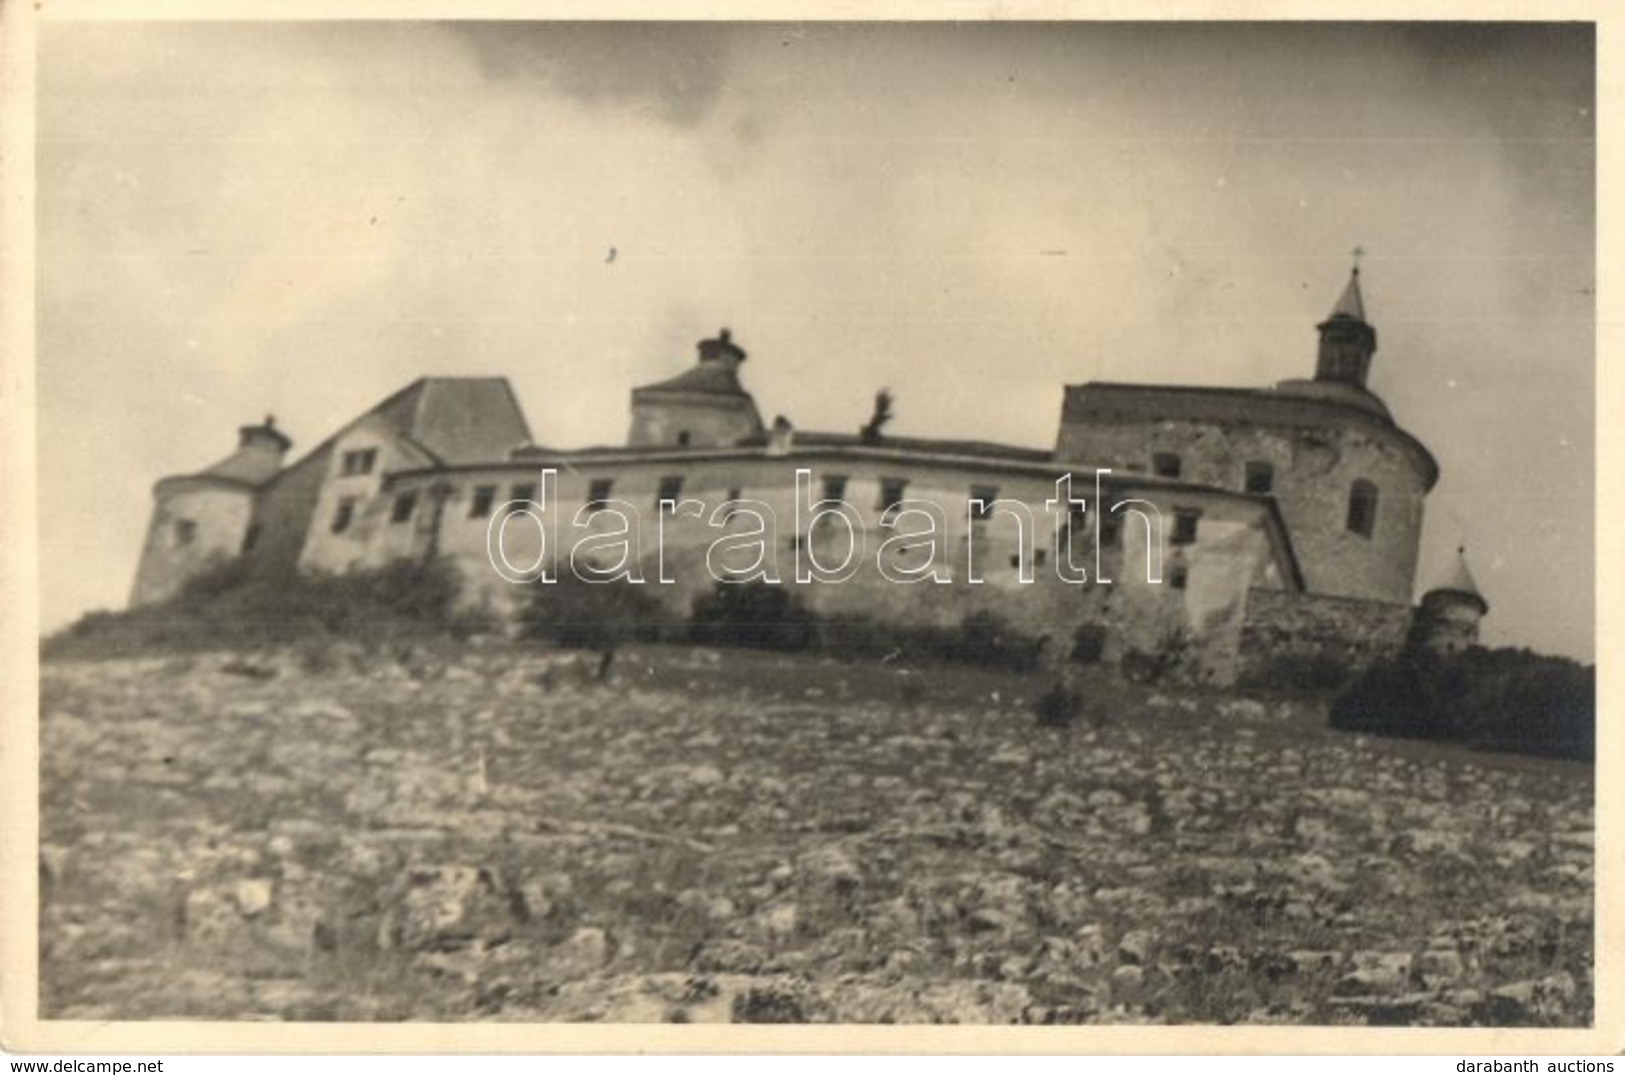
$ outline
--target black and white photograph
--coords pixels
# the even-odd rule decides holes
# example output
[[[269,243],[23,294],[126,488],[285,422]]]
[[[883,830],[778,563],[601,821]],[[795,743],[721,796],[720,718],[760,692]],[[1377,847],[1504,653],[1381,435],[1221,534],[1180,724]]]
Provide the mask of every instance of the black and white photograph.
[[[602,1025],[816,1024],[927,1027],[1146,1027],[1249,1027],[1587,1030],[1598,1026],[1597,752],[1598,714],[1597,27],[1594,22],[40,19],[34,63],[33,401],[38,611],[36,998],[38,1021],[445,1025]]]

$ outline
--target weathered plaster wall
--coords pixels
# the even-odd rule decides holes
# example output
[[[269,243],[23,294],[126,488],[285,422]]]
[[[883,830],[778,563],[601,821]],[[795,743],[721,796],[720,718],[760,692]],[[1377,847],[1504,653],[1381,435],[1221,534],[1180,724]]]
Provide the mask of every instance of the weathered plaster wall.
[[[1411,452],[1398,441],[1365,424],[1280,426],[1235,422],[1207,422],[1147,419],[1109,423],[1093,421],[1062,426],[1057,456],[1076,465],[1098,466],[1134,473],[1150,473],[1155,452],[1173,452],[1181,458],[1181,479],[1241,491],[1248,461],[1268,462],[1274,467],[1274,492],[1303,568],[1308,590],[1332,595],[1408,603],[1412,597],[1423,515],[1425,476]],[[1346,529],[1350,491],[1356,479],[1368,480],[1379,489],[1375,525],[1370,537]]]
[[[253,523],[257,530],[256,540],[248,555],[251,562],[276,570],[293,570],[297,568],[315,508],[331,459],[331,443],[318,448],[279,474],[260,490],[256,502]]]
[[[430,460],[381,417],[371,415],[335,438],[327,457],[298,562],[300,569],[340,572],[354,568],[377,566],[414,551],[413,538],[429,505],[427,497],[420,494],[413,518],[404,523],[392,523],[393,491],[384,489],[384,477],[388,472],[424,466]],[[375,464],[368,473],[345,475],[342,470],[346,453],[366,450],[376,451]],[[342,501],[353,498],[354,504],[349,525],[339,532],[333,526]]]
[[[211,565],[236,557],[241,551],[253,510],[254,490],[246,485],[210,478],[173,478],[160,482],[154,491],[155,501],[131,598],[132,606],[162,601],[176,593],[188,580]],[[184,538],[182,530],[189,529],[190,540]]]
[[[996,612],[1025,633],[1069,636],[1083,622],[1108,625],[1108,660],[1130,649],[1156,649],[1175,630],[1202,641],[1199,665],[1215,679],[1228,680],[1250,588],[1281,584],[1266,526],[1268,506],[1261,501],[1196,490],[1120,489],[1107,495],[1111,502],[1128,495],[1151,499],[1163,513],[1161,583],[1149,584],[1144,526],[1136,520],[1123,523],[1120,541],[1101,550],[1107,584],[1096,581],[1093,505],[1074,534],[1073,564],[1083,567],[1090,582],[1069,585],[1058,577],[1056,520],[1043,503],[1055,495],[1052,477],[971,467],[876,459],[760,456],[746,459],[577,462],[558,471],[550,510],[558,520],[545,552],[535,524],[526,518],[507,521],[503,547],[512,566],[525,568],[539,557],[559,571],[580,541],[619,522],[609,513],[581,516],[588,526],[574,527],[593,479],[611,479],[611,497],[637,518],[638,559],[649,590],[682,615],[714,585],[706,553],[722,535],[754,529],[755,518],[741,512],[724,529],[710,525],[707,518],[734,495],[760,504],[772,526],[768,547],[773,577],[794,588],[801,602],[820,614],[863,616],[890,623],[953,626],[980,609]],[[470,603],[507,611],[526,589],[504,581],[487,557],[489,518],[469,514],[476,488],[497,486],[497,504],[507,500],[514,486],[542,482],[542,466],[509,466],[401,478],[364,516],[370,520],[400,490],[452,478],[439,533],[439,548],[462,567]],[[796,585],[796,468],[810,470],[814,498],[821,497],[825,476],[846,477],[845,500],[859,515],[860,567],[848,581]],[[880,526],[882,481],[906,477],[906,497],[942,506],[940,556],[948,582],[888,580],[876,564],[880,555],[899,568],[927,561],[926,542],[884,544],[895,532]],[[1020,581],[1021,525],[1004,513],[973,524],[966,509],[972,488],[985,486],[1030,507],[1033,583]],[[662,518],[656,503],[663,477],[682,477],[681,497],[704,503],[707,520],[686,512]],[[837,563],[846,549],[845,527],[831,520],[815,528],[810,551],[828,566]],[[1201,512],[1195,544],[1172,545],[1174,512],[1183,507]],[[719,559],[722,565],[748,568],[755,554],[746,550]],[[1183,591],[1169,584],[1178,567],[1186,577]],[[671,584],[659,584],[661,555]],[[910,530],[924,524],[916,516],[904,522]],[[1093,488],[1074,490],[1092,500]]]
[[[687,444],[694,447],[734,446],[761,435],[762,426],[759,414],[748,396],[661,393],[635,397],[632,404],[632,421],[627,443],[634,446],[677,446],[683,443],[682,434],[687,434]]]

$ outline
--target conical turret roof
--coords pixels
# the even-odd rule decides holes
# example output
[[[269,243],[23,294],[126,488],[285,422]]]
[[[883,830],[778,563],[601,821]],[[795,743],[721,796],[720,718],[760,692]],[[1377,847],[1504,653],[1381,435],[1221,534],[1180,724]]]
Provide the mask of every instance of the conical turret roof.
[[[1458,547],[1457,554],[1441,578],[1430,588],[1429,593],[1446,593],[1462,595],[1476,600],[1487,613],[1488,603],[1480,591],[1466,562],[1464,547]]]
[[[1358,266],[1353,268],[1349,280],[1331,312],[1330,317],[1335,318],[1342,317],[1364,322],[1366,318],[1360,286],[1360,274]]]

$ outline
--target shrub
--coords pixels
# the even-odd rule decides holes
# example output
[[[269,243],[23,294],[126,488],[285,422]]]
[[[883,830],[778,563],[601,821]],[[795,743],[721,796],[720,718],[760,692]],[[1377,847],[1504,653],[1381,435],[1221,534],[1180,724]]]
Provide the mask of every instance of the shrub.
[[[844,659],[899,657],[909,661],[942,661],[1023,670],[1036,667],[1037,640],[1014,629],[1005,619],[989,611],[972,612],[954,626],[882,624],[867,616],[821,616],[803,606],[792,589],[756,581],[751,583],[717,583],[712,591],[696,601],[690,618],[689,639],[702,644],[794,651],[811,649]]]
[[[658,641],[670,634],[674,619],[644,586],[624,580],[598,583],[584,581],[572,572],[562,572],[555,583],[534,583],[519,616],[522,636],[567,648],[610,650],[621,644]]]
[[[690,622],[690,636],[694,641],[705,644],[793,651],[807,649],[817,639],[817,621],[815,616],[804,608],[791,592],[780,586],[762,582],[731,583],[717,582],[709,593],[695,601]]]
[[[1074,664],[1087,665],[1098,663],[1103,659],[1107,640],[1107,630],[1102,624],[1083,624],[1078,627],[1074,635],[1071,659]]]
[[[1013,628],[1004,618],[985,610],[967,614],[959,623],[951,626],[883,624],[866,617],[815,617],[814,645],[823,652],[846,659],[900,657],[908,661],[960,663],[1028,672],[1037,666],[1038,640]]]
[[[1044,727],[1063,728],[1072,726],[1076,721],[1080,699],[1078,693],[1061,682],[1053,682],[1034,702],[1034,711],[1039,725]]]
[[[1595,669],[1564,658],[1538,655],[1526,650],[1474,648],[1452,656],[1440,656],[1424,650],[1410,651],[1372,666],[1336,698],[1329,717],[1333,727],[1384,735],[1461,741],[1476,748],[1591,760],[1595,752]]]
[[[1192,646],[1189,634],[1182,627],[1171,627],[1165,631],[1150,649],[1134,648],[1125,653],[1120,663],[1123,676],[1133,682],[1152,684],[1163,682],[1187,671],[1187,657]]]
[[[880,659],[906,648],[905,641],[895,626],[880,623],[869,617],[856,616],[818,617],[815,626],[815,645],[819,651],[844,660]]]
[[[277,646],[342,637],[369,639],[402,635],[448,634],[466,627],[456,607],[461,578],[449,561],[400,561],[375,569],[360,570],[341,575],[299,573],[234,561],[212,566],[194,577],[170,600],[121,612],[91,612],[43,645],[47,656],[96,656],[148,650],[193,650]]]
[[[950,660],[991,667],[1002,667],[1023,670],[1032,668],[1036,663],[1038,645],[1036,640],[1013,629],[1004,618],[993,612],[983,610],[970,613],[961,620],[957,630],[948,639],[940,655]]]
[[[1347,687],[1355,673],[1350,661],[1324,652],[1276,654],[1262,661],[1249,672],[1245,680],[1245,686],[1263,691],[1290,694],[1326,694]]]

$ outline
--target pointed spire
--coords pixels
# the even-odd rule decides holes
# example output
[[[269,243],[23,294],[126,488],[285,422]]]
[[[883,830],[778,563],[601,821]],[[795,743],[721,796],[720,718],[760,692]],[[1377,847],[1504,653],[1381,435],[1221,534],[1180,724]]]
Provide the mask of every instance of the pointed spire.
[[[1365,311],[1360,286],[1360,270],[1357,262],[1352,270],[1350,279],[1330,314],[1332,318],[1341,317],[1350,318],[1362,322],[1366,320]]]

